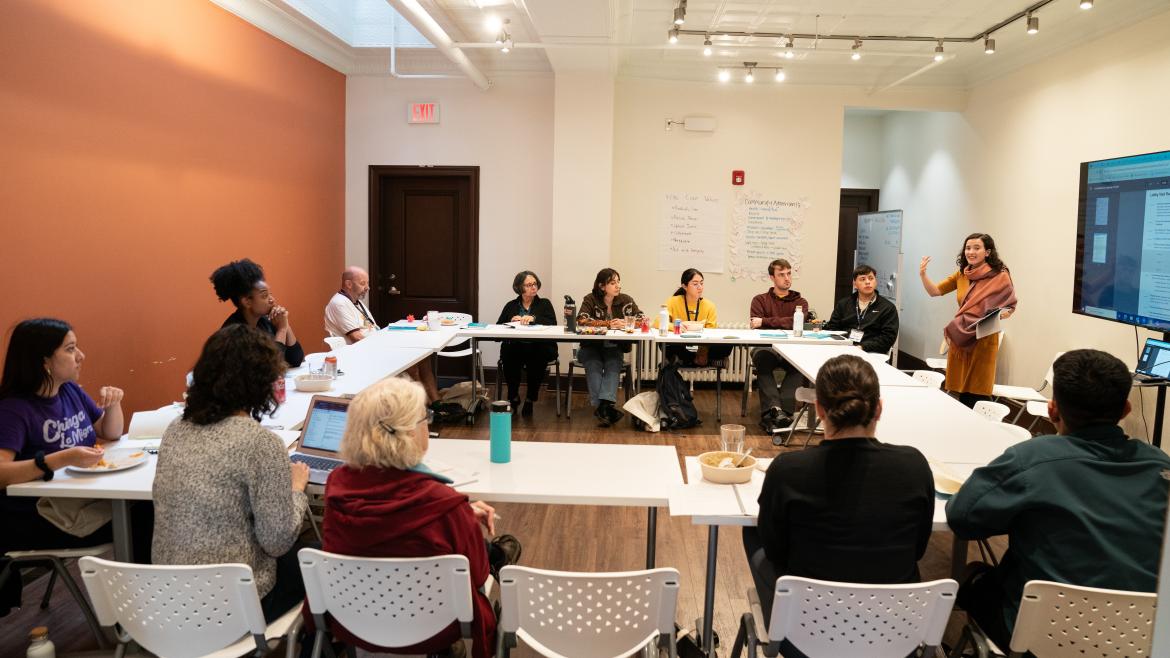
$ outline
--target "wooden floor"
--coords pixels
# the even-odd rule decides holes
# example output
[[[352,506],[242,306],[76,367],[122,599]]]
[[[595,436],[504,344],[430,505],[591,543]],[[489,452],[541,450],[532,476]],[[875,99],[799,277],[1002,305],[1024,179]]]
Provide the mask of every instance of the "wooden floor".
[[[643,508],[498,504],[497,532],[515,534],[523,544],[522,564],[541,568],[588,571],[620,571],[644,568],[647,510]],[[556,416],[551,391],[543,396],[532,419],[514,418],[512,439],[522,441],[630,443],[676,446],[680,459],[717,448],[718,426],[714,419],[715,391],[698,390],[695,403],[705,424],[683,432],[651,434],[634,431],[627,421],[608,429],[598,428],[584,395],[574,395],[575,410],[572,419]],[[42,612],[37,606],[46,578],[25,590],[25,607],[0,620],[0,658],[24,655],[28,630],[37,625],[47,625],[59,654],[96,649],[96,643],[66,590],[58,584],[50,609]],[[702,613],[708,527],[692,525],[688,517],[671,518],[667,509],[658,511],[657,565],[678,568],[682,581],[677,617],[678,624],[691,629]],[[738,527],[720,530],[714,625],[723,642],[719,655],[728,655],[742,613],[748,611],[745,593],[751,582]],[[749,405],[750,418],[739,418],[740,391],[724,391],[723,422],[741,422],[748,427],[747,445],[758,456],[774,456],[778,451],[755,423],[756,404]],[[950,577],[951,534],[937,531],[919,567],[923,580]],[[444,438],[488,439],[487,415],[482,413],[475,425],[437,428]],[[954,638],[962,614],[955,614],[947,637]],[[536,655],[524,647],[512,655]],[[599,474],[599,486],[604,486],[604,474]],[[1002,554],[1002,542],[995,549]],[[972,544],[972,555],[979,556]]]

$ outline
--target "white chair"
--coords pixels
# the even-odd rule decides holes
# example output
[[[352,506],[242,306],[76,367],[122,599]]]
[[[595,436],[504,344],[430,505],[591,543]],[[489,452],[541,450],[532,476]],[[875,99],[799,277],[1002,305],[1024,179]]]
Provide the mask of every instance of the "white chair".
[[[1077,586],[1047,581],[1033,580],[1025,585],[1010,645],[1010,657],[1019,658],[1029,652],[1037,658],[1061,658],[1065,656],[1150,656],[1157,594]],[[1003,655],[1002,651],[972,622],[966,626],[952,654],[957,656],[969,645],[973,645],[981,658],[991,655]]]
[[[1036,423],[1042,419],[1049,420],[1048,411],[1048,400],[1042,402],[1038,401],[1028,401],[1025,405],[1026,412],[1034,417],[1028,427],[1028,431],[1032,431]]]
[[[910,584],[880,585],[829,582],[784,575],[777,580],[771,616],[767,628],[766,656],[776,656],[785,638],[807,656],[842,658],[903,658],[924,645],[923,656],[933,656],[935,648],[939,646],[954,602],[958,584],[952,579]],[[762,643],[756,630],[759,621],[753,613],[744,613],[731,655],[738,658],[745,645],[753,657]]]
[[[114,656],[121,658],[131,640],[154,654],[171,658],[233,658],[250,654],[265,655],[270,649],[269,642],[286,637],[289,657],[293,655],[296,634],[301,624],[300,603],[269,625],[265,622],[251,567],[241,564],[186,566],[164,566],[121,563],[92,557],[83,557],[80,561],[81,574],[101,626],[114,627],[119,644]]]
[[[945,381],[945,374],[932,370],[917,370],[912,372],[912,377],[916,380],[923,383],[932,388],[940,388]]]
[[[49,605],[56,581],[59,577],[81,609],[83,615],[101,648],[105,648],[108,642],[88,601],[67,569],[66,561],[105,554],[113,552],[113,544],[107,543],[90,547],[59,549],[45,549],[7,552],[4,556],[9,560],[0,576],[0,586],[9,578],[21,578],[20,569],[41,565],[49,567],[49,579],[40,604],[40,610],[46,610]]]
[[[425,558],[364,558],[345,556],[308,548],[299,550],[298,556],[309,605],[317,630],[312,653],[313,658],[319,657],[327,635],[326,613],[357,638],[382,647],[406,647],[428,640],[458,620],[464,640],[470,640],[474,609],[469,564],[465,555],[448,555]]]
[[[1008,414],[1010,410],[1005,404],[983,400],[976,403],[973,408],[974,412],[993,422],[1001,422]]]
[[[541,570],[507,565],[500,574],[502,612],[498,629],[499,637],[498,656],[507,657],[520,638],[539,654],[547,656],[572,656],[576,658],[613,658],[630,655],[654,643],[660,649],[666,649],[671,658],[675,658],[674,625],[679,587],[679,572],[671,567],[640,571],[609,573],[578,573]]]
[[[947,359],[943,357],[932,357],[924,360],[928,368],[945,372],[947,368]]]
[[[794,394],[796,402],[803,404],[794,417],[792,423],[789,427],[787,435],[782,441],[778,440],[779,434],[773,434],[773,444],[779,446],[787,446],[791,440],[801,421],[807,416],[807,434],[802,449],[807,446],[816,432],[819,424],[815,409],[816,395],[815,389],[810,387],[798,387]]]
[[[332,353],[338,351],[347,345],[346,339],[344,337],[330,336],[323,339]]]
[[[1065,352],[1057,352],[1050,363],[1043,379],[1039,387],[1034,389],[1029,387],[1002,385],[998,384],[993,386],[992,395],[993,399],[1006,399],[1014,401],[1022,405],[1012,421],[1016,423],[1031,403],[1047,404],[1048,398],[1041,392],[1051,386],[1053,375],[1052,363]],[[1047,417],[1045,411],[1043,417]]]

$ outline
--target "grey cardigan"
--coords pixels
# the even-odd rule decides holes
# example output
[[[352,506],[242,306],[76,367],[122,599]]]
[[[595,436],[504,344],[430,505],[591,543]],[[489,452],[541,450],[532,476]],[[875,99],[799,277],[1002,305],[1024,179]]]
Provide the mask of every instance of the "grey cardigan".
[[[152,547],[153,563],[174,565],[242,563],[252,567],[260,596],[265,596],[273,587],[276,577],[276,557],[285,554],[295,542],[308,506],[306,494],[292,491],[288,454],[281,440],[249,417],[234,416],[205,427],[178,419],[166,429],[161,444],[153,487],[155,524]]]

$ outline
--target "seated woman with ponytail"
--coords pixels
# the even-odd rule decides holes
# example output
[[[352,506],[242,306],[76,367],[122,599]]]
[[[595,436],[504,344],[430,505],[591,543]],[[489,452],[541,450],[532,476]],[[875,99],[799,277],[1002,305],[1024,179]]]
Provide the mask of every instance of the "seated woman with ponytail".
[[[761,492],[758,528],[744,528],[744,546],[766,619],[770,617],[775,581],[783,575],[856,583],[891,584],[919,582],[917,562],[924,554],[931,531],[935,503],[932,474],[925,457],[913,447],[881,443],[873,436],[882,411],[877,375],[870,364],[858,356],[844,355],[829,359],[818,371],[816,382],[816,412],[824,426],[824,439],[819,445],[780,455],[770,464]]]

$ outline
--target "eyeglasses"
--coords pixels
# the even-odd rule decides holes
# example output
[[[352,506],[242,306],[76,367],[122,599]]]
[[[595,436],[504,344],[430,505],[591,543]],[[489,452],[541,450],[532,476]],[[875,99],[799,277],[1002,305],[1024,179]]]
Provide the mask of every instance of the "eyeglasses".
[[[396,434],[395,428],[386,421],[378,421],[378,426],[389,434]],[[430,423],[433,417],[433,410],[428,409],[425,416],[412,425],[416,426],[423,423]]]

